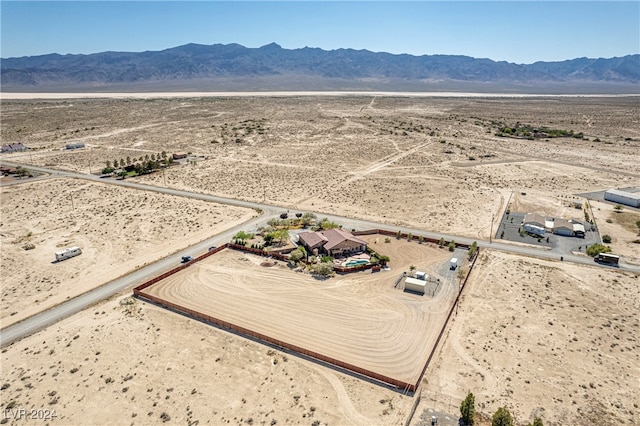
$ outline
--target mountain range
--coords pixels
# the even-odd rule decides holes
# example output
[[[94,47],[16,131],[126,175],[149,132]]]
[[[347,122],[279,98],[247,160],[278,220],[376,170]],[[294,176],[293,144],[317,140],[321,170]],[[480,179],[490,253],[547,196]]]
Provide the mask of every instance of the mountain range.
[[[251,91],[306,90],[459,91],[543,93],[640,93],[640,54],[604,59],[580,58],[556,62],[537,62],[530,64],[519,64],[455,55],[427,55],[419,56],[349,49],[325,50],[318,48],[285,49],[274,43],[257,48],[248,48],[238,44],[216,44],[212,45],[190,44],[158,51],[132,52],[105,52],[90,54],[57,54],[1,59],[1,88],[3,92],[110,91]]]

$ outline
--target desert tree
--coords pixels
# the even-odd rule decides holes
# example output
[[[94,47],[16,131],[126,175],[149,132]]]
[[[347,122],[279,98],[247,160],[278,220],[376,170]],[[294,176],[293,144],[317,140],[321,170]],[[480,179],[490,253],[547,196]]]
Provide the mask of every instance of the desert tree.
[[[303,226],[306,227],[310,226],[315,221],[316,217],[317,216],[313,213],[307,212],[302,215],[301,220]]]
[[[465,425],[474,426],[475,408],[475,398],[473,393],[469,392],[465,399],[461,402],[460,409],[462,423]]]
[[[614,207],[614,210],[617,212],[621,212],[623,209],[622,205],[618,204],[617,203]]]
[[[289,237],[289,233],[287,228],[285,227],[274,232],[274,237],[278,240],[279,244],[283,245]]]
[[[301,260],[305,255],[301,250],[297,249],[295,250],[294,250],[290,253],[289,258],[292,262],[297,262]]]
[[[514,426],[513,419],[509,410],[505,407],[499,407],[492,417],[492,426]]]
[[[638,229],[638,235],[640,235],[640,220],[637,220],[639,221],[635,221],[637,222],[635,223]]]
[[[456,246],[455,242],[453,239],[449,244],[449,251],[452,252],[455,250]]]
[[[126,158],[126,164],[128,165],[132,164],[131,158],[132,157],[128,156]]]
[[[543,426],[543,423],[541,419],[537,417],[535,417],[533,423],[529,423],[528,426]]]
[[[473,260],[478,248],[478,245],[476,241],[474,241],[469,248],[468,257],[470,261]]]
[[[106,168],[110,168],[111,166],[111,161],[107,160],[105,163]]]

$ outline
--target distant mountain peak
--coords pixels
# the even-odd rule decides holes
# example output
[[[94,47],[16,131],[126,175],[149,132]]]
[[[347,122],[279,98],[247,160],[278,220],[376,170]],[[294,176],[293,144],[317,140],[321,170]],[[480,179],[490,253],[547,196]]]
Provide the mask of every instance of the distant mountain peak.
[[[278,44],[274,42],[273,42],[258,48],[261,50],[279,50],[283,48]]]

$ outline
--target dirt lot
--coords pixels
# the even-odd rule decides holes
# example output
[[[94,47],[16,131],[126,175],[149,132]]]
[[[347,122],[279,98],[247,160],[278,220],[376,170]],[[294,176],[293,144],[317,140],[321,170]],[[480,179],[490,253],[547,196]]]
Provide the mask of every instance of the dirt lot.
[[[123,275],[139,266],[152,262],[209,237],[256,215],[256,211],[109,185],[92,183],[73,179],[51,179],[0,188],[2,198],[0,232],[2,271],[0,315],[4,327]],[[55,252],[69,246],[78,246],[84,251],[80,256],[55,264]],[[25,251],[27,244],[31,244],[35,247]]]
[[[520,257],[496,252],[484,251],[470,279],[458,311],[433,364],[427,373],[423,390],[424,400],[417,409],[418,414],[430,408],[446,410],[453,399],[454,410],[469,391],[475,393],[477,409],[489,416],[501,406],[507,406],[517,420],[523,423],[532,421],[534,416],[542,417],[545,425],[603,425],[638,424],[640,417],[638,406],[638,376],[640,368],[639,275],[616,271]]]
[[[416,383],[455,297],[458,282],[453,271],[442,277],[442,284],[435,298],[406,293],[393,287],[401,272],[384,271],[379,273],[365,272],[318,280],[306,273],[295,272],[282,262],[274,267],[261,266],[265,258],[232,250],[224,250],[146,289],[145,293],[268,336],[407,383]],[[450,261],[451,253],[434,245],[393,239],[388,245],[397,245],[398,257],[427,269],[439,270]]]
[[[169,169],[165,175],[168,186],[305,209],[408,225],[428,230],[488,239],[492,217],[499,218],[510,196],[526,191],[529,205],[553,216],[573,194],[602,189],[640,185],[640,98],[457,98],[294,96],[154,99],[3,100],[0,133],[3,143],[21,142],[36,150],[1,158],[87,172],[103,167],[106,161],[155,153],[184,151],[203,156],[201,162]],[[22,405],[64,408],[66,418],[88,423],[158,423],[163,410],[173,419],[210,420],[212,424],[253,422],[308,423],[402,424],[412,402],[390,391],[294,358],[274,364],[264,347],[136,301],[135,316],[115,300],[78,315],[9,347],[3,355],[2,375],[10,387],[1,391],[3,405],[14,398]],[[442,352],[440,366],[427,372],[428,390],[438,392],[437,408],[456,407],[469,389],[475,391],[480,412],[490,415],[498,405],[507,404],[523,422],[535,411],[549,424],[638,424],[636,389],[640,363],[634,353],[639,278],[613,271],[546,262],[492,253],[469,291]],[[42,235],[33,251],[23,251],[16,240],[52,227],[57,217],[41,217],[19,209],[23,198],[33,213],[37,203],[59,203],[57,212],[70,212],[64,186],[48,183],[31,193],[20,186],[2,190],[2,255],[3,299],[17,299],[6,289],[37,288],[45,296],[55,289],[51,276],[25,269],[12,267],[13,260],[45,248],[47,263],[58,244],[85,243],[99,259],[116,264],[132,251],[131,268],[144,263],[142,242],[154,247],[138,229],[133,205],[144,203],[141,194],[87,192],[54,236]],[[637,237],[626,209],[621,215],[593,205],[600,232],[612,235],[612,249],[639,263]],[[498,125],[520,123],[584,133],[586,139],[567,138],[530,140],[494,136]],[[32,293],[20,310],[2,309],[3,326],[45,299]],[[68,278],[84,285],[85,270],[65,266]],[[195,223],[179,230],[163,250],[173,250],[176,236],[199,231]],[[140,182],[165,185],[161,173],[140,178]],[[174,216],[166,218],[162,233],[181,226]],[[85,142],[85,150],[61,150],[70,142]],[[204,211],[195,201],[174,208]],[[603,298],[603,283],[612,291]],[[103,212],[112,208],[116,221]],[[124,238],[126,250],[115,249]],[[116,209],[131,200],[127,211]],[[633,307],[626,314],[617,305]],[[15,280],[8,288],[3,278]],[[86,262],[85,253],[74,261]]]
[[[125,296],[121,295],[62,321],[45,331],[22,340],[2,350],[2,397],[3,409],[14,401],[14,408],[55,410],[58,417],[50,425],[140,425],[163,424],[163,419],[170,419],[166,424],[235,425],[305,425],[316,424],[343,425],[402,424],[414,400],[394,391],[335,371],[317,364],[254,342]],[[7,424],[35,424],[22,421]]]

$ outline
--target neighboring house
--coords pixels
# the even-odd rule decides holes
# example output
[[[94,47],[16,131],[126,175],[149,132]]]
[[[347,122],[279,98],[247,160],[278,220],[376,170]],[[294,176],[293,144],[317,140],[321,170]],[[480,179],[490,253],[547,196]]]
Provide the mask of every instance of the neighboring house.
[[[545,227],[546,225],[546,221],[545,217],[539,214],[535,213],[527,213],[522,223],[524,231],[530,233],[540,236],[544,235],[546,231]]]
[[[574,236],[574,224],[568,220],[561,218],[556,218],[554,221],[553,232],[554,234],[566,236]]]
[[[1,152],[19,152],[27,150],[28,148],[21,143],[12,143],[10,144],[2,145]]]
[[[298,235],[300,243],[311,252],[316,248],[320,254],[322,252],[332,256],[348,254],[356,252],[361,252],[366,250],[367,244],[365,241],[355,236],[349,232],[341,229],[331,229],[315,232],[303,232]]]
[[[537,213],[527,213],[524,218],[523,225],[530,225],[534,226],[545,229],[546,220],[545,217]]]
[[[176,152],[178,153],[173,153],[172,156],[174,160],[187,158],[187,153],[183,152]]]

